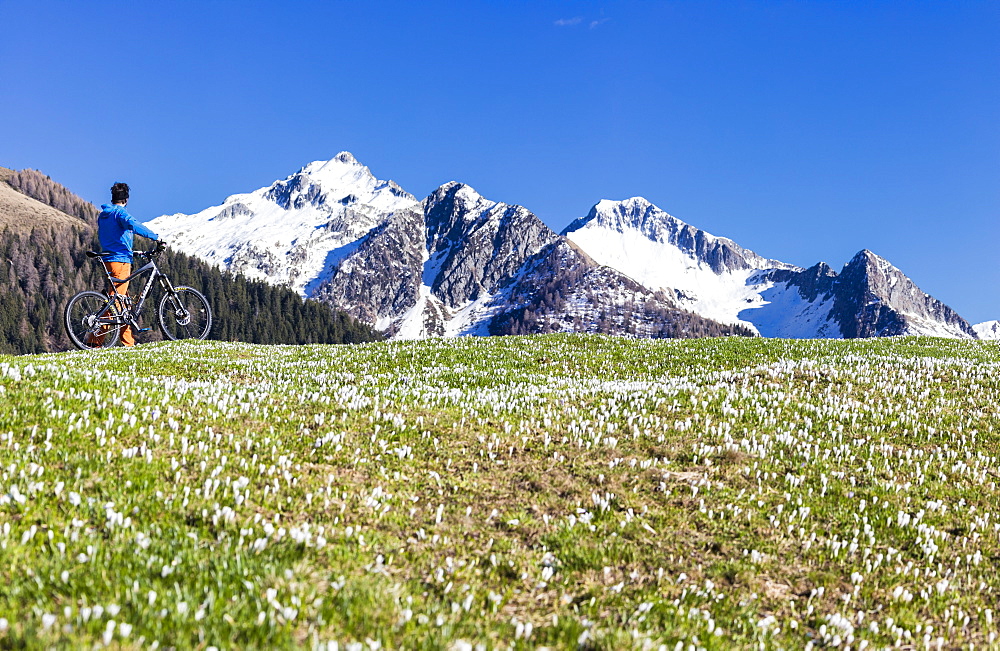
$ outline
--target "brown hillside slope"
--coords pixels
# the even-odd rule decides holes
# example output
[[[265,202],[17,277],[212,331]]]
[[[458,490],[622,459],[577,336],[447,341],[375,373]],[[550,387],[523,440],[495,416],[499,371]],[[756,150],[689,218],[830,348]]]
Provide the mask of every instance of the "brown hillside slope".
[[[14,172],[9,169],[0,167],[0,230],[10,230],[17,233],[29,233],[34,226],[52,226],[93,229],[92,227],[79,218],[73,217],[21,193],[11,187],[7,181]]]

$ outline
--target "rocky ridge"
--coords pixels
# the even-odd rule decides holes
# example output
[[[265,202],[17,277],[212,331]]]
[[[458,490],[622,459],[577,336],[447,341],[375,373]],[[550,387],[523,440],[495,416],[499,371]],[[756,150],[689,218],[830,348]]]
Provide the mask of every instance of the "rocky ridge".
[[[883,258],[865,249],[853,257],[838,274],[824,262],[805,270],[771,272],[766,276],[778,288],[796,292],[804,304],[821,307],[823,331],[817,335],[849,338],[909,335],[924,335],[974,339],[978,336],[969,323],[944,303],[926,294],[898,269]],[[743,313],[749,320],[756,316]]]
[[[916,334],[965,338],[978,337],[970,325],[951,308],[921,291],[910,279],[884,259],[866,250],[859,253],[838,273],[824,262],[805,269],[761,256],[725,238],[717,237],[684,223],[640,197],[617,202],[601,201],[585,217],[572,223],[563,233],[603,264],[620,270],[648,287],[674,293],[679,306],[724,323],[739,324],[767,337],[862,337]]]

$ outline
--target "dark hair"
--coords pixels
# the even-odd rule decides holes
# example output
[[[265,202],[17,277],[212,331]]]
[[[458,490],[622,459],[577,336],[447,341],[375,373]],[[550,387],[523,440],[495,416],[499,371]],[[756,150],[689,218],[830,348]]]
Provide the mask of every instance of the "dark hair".
[[[112,199],[112,203],[120,203],[128,201],[130,189],[127,183],[119,182],[113,185],[111,189]]]

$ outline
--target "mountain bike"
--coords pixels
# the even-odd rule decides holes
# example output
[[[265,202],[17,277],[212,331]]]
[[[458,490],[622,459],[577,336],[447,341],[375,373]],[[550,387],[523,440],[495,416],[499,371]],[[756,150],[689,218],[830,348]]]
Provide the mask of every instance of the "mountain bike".
[[[159,328],[168,340],[205,339],[212,326],[212,312],[206,298],[194,288],[183,286],[174,287],[167,276],[160,270],[155,261],[164,248],[158,246],[148,251],[135,251],[134,255],[149,261],[129,277],[121,279],[112,276],[103,260],[113,253],[89,251],[85,255],[102,264],[109,282],[107,294],[96,291],[83,291],[72,297],[65,308],[64,323],[72,344],[81,349],[110,348],[118,343],[124,328],[131,327],[134,334],[151,330],[140,326],[139,318],[151,289],[157,283],[164,293],[159,303],[156,315]],[[148,273],[149,277],[136,302],[127,294],[117,294],[113,288]]]

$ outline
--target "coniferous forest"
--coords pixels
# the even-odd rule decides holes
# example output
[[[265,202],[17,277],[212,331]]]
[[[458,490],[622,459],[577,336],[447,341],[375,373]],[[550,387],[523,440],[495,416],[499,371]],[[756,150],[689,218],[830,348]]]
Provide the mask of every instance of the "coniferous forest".
[[[75,293],[87,289],[104,290],[107,281],[101,264],[86,257],[86,250],[98,250],[93,206],[38,172],[27,170],[10,176],[11,186],[31,197],[74,216],[88,218],[72,225],[40,223],[30,228],[0,228],[0,353],[13,354],[63,351],[72,347],[62,324],[64,306]],[[304,300],[289,289],[255,281],[217,269],[200,260],[168,249],[157,262],[175,285],[189,285],[204,293],[214,311],[211,339],[269,344],[357,343],[382,339],[381,333],[342,312],[316,301]],[[161,294],[156,287],[146,301],[144,326],[153,328],[139,336],[139,342],[159,340],[161,336],[155,324],[155,311]],[[145,279],[144,275],[130,286],[130,293],[137,296]],[[142,248],[143,239],[137,238],[137,248]]]

